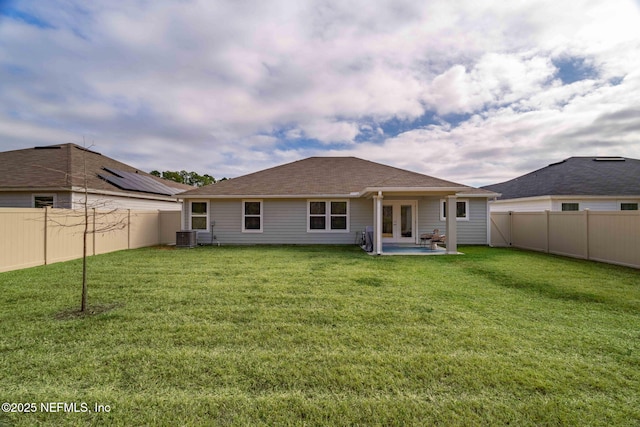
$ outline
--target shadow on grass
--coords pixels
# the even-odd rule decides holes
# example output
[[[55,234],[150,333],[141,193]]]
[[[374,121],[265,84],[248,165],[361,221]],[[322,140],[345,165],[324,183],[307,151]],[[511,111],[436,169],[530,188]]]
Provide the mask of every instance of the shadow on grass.
[[[567,289],[544,280],[537,280],[534,278],[527,280],[515,279],[508,274],[488,268],[483,268],[479,266],[475,266],[467,269],[472,273],[485,278],[495,285],[503,287],[540,295],[546,298],[583,303],[589,303],[602,304],[613,310],[633,311],[637,311],[638,307],[633,303],[607,297],[606,295],[600,295],[586,291],[581,291],[573,289]]]

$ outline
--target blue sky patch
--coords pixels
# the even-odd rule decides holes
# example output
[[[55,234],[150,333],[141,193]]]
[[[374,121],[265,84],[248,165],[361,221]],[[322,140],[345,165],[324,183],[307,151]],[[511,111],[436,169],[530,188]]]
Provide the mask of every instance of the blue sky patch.
[[[552,59],[554,66],[558,69],[557,76],[565,84],[570,84],[578,81],[590,79],[596,79],[600,76],[598,70],[592,65],[588,59],[577,57],[562,57],[564,58]]]
[[[3,4],[2,0],[0,0],[0,16],[7,17],[12,19],[21,21],[34,26],[41,28],[55,28],[51,24],[41,19],[34,15],[24,11],[11,6],[12,2],[8,2],[8,4]]]

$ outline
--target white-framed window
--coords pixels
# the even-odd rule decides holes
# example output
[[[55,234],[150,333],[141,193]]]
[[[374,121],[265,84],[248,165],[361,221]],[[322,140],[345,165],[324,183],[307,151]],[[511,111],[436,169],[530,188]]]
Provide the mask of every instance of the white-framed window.
[[[629,210],[633,211],[637,211],[639,207],[639,204],[636,202],[620,202],[620,210],[625,211]]]
[[[34,194],[32,200],[32,207],[36,208],[55,207],[56,203],[56,194]]]
[[[308,232],[349,232],[349,204],[348,200],[308,200]]]
[[[563,202],[565,203],[561,203],[561,211],[579,211],[579,203],[569,202]]]
[[[207,231],[209,222],[209,203],[206,201],[190,201],[190,224],[191,230]]]
[[[263,232],[263,200],[242,200],[242,232]]]
[[[457,199],[456,202],[456,219],[459,221],[467,221],[470,219],[469,212],[469,200],[465,199]],[[440,199],[440,221],[446,221],[447,203],[445,199]]]

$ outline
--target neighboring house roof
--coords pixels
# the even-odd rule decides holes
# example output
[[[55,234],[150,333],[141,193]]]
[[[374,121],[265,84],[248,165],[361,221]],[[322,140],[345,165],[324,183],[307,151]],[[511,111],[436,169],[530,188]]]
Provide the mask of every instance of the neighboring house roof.
[[[640,160],[620,157],[573,157],[505,182],[481,187],[484,189],[501,193],[500,199],[510,199],[543,196],[640,196]]]
[[[184,191],[193,187],[156,177],[140,170],[91,150],[70,143],[3,152],[0,152],[0,191],[69,191],[75,188],[84,188],[85,182],[88,189],[99,191],[107,191],[131,194],[146,194],[168,196]]]
[[[188,191],[179,195],[180,198],[213,197],[263,197],[328,196],[361,196],[371,192],[380,190],[395,191],[425,191],[462,192],[466,194],[492,195],[492,192],[377,163],[353,157],[312,157]]]

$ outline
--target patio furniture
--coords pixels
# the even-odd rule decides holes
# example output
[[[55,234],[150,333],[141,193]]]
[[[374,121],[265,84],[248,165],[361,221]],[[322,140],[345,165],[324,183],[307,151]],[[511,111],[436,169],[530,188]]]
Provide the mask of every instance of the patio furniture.
[[[431,242],[431,247],[430,247],[432,250],[436,250],[437,248],[437,244],[440,243],[446,243],[446,235],[438,235],[440,234],[433,236],[430,242]]]
[[[434,229],[432,233],[425,233],[420,236],[420,246],[425,247],[429,245],[431,250],[437,250],[437,243],[446,243],[446,235],[442,235],[439,233],[439,229]]]
[[[432,233],[425,233],[420,235],[420,246],[426,247],[433,238],[434,236],[438,236],[439,234],[439,229],[434,229]]]

